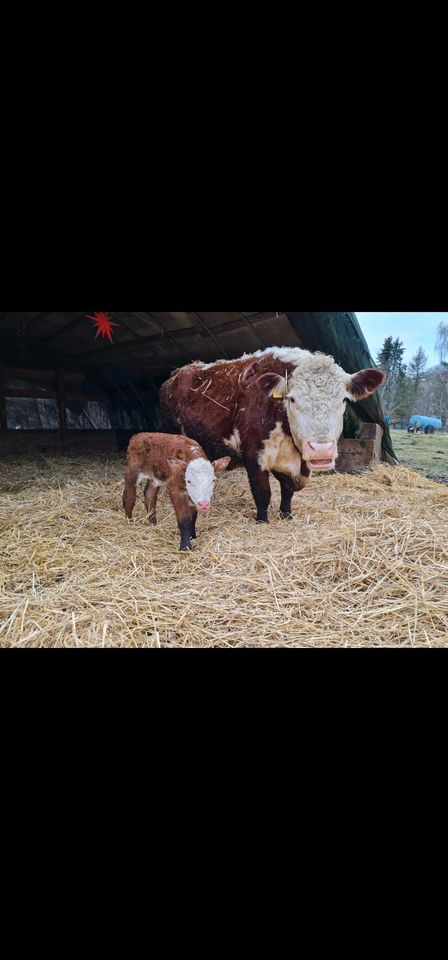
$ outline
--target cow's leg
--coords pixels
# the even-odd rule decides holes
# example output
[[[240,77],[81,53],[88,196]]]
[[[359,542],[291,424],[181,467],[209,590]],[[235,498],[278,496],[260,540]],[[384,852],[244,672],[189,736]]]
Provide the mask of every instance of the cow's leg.
[[[196,523],[198,511],[196,509],[193,514],[192,521],[192,531],[193,529],[192,535],[192,539],[196,539],[197,536],[196,531]]]
[[[280,473],[273,471],[273,474],[280,484],[281,492],[280,517],[284,519],[292,519],[291,505],[292,497],[297,488],[297,484],[289,475]]]
[[[257,517],[256,519],[258,523],[268,523],[267,513],[271,497],[271,493],[269,479],[269,472],[262,469],[256,461],[246,457],[244,461],[247,472],[250,486],[257,510]]]
[[[159,485],[148,479],[144,492],[144,499],[149,518],[149,522],[155,526],[157,522],[156,513],[157,498],[159,490]]]
[[[128,519],[131,519],[134,506],[136,501],[137,493],[136,489],[138,473],[134,470],[126,467],[125,474],[125,483],[122,500],[124,510]]]

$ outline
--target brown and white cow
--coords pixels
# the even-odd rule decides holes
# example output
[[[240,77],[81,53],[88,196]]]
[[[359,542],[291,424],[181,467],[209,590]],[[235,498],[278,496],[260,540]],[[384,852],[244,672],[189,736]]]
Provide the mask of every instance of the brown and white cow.
[[[209,457],[219,457],[230,451],[234,465],[238,461],[245,465],[256,506],[258,522],[267,522],[267,512],[271,496],[269,471],[277,478],[281,487],[280,516],[291,518],[291,501],[294,491],[305,486],[311,473],[334,469],[337,453],[337,442],[342,432],[345,401],[361,399],[374,392],[385,380],[385,374],[377,369],[365,369],[349,375],[329,356],[300,349],[272,347],[234,360],[221,360],[211,364],[195,362],[176,370],[160,389],[162,427],[169,432],[188,434],[201,444]]]
[[[140,433],[131,438],[127,452],[127,467],[125,471],[125,485],[123,495],[123,505],[127,518],[131,519],[137,495],[137,487],[142,480],[146,480],[144,499],[151,524],[157,524],[156,507],[159,488],[165,481],[174,508],[181,536],[180,550],[191,549],[191,540],[196,538],[196,521],[198,510],[205,513],[210,508],[213,492],[215,473],[225,470],[231,458],[226,456],[211,463],[198,443],[186,437],[157,433]]]

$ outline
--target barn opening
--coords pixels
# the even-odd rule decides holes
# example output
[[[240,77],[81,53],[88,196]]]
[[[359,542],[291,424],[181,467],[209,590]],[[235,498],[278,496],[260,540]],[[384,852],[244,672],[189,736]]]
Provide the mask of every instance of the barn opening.
[[[160,426],[158,389],[175,368],[195,360],[230,359],[271,346],[293,346],[329,354],[349,373],[375,364],[354,313],[276,312],[107,312],[114,326],[111,340],[96,333],[91,311],[81,312],[0,313],[0,451],[5,454],[30,455],[33,451],[76,454],[125,450],[132,433],[157,430]],[[362,402],[348,405],[344,423],[345,441],[337,469],[360,468],[374,459],[396,462],[379,391]]]

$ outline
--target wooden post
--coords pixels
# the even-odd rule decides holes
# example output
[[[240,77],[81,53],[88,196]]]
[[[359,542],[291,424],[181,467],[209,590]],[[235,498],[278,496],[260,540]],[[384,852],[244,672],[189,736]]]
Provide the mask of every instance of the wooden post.
[[[5,376],[4,369],[0,366],[0,430],[7,430],[7,415],[6,408],[5,385]]]
[[[63,451],[64,447],[64,436],[66,429],[65,391],[64,372],[63,368],[58,368],[56,372],[57,394],[59,416],[60,438],[60,450]]]

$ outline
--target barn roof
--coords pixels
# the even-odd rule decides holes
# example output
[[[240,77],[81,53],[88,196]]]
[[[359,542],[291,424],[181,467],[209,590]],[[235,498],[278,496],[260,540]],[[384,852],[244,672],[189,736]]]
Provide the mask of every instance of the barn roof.
[[[37,312],[0,314],[0,329],[23,341],[23,363],[30,362],[27,358],[32,355],[38,363],[54,363],[56,358],[61,358],[72,368],[91,369],[116,368],[132,377],[151,376],[157,380],[166,378],[173,369],[196,359],[210,362],[219,358],[232,358],[269,346],[298,346],[331,354],[340,365],[350,373],[367,366],[375,365],[356,317],[354,313],[280,312],[235,311],[231,312],[210,311],[124,312],[107,311],[116,325],[113,331],[113,342],[95,336],[95,330],[87,316],[94,311],[80,312]],[[358,405],[362,419],[380,423],[385,430],[383,452],[394,456],[380,398],[377,393]]]

